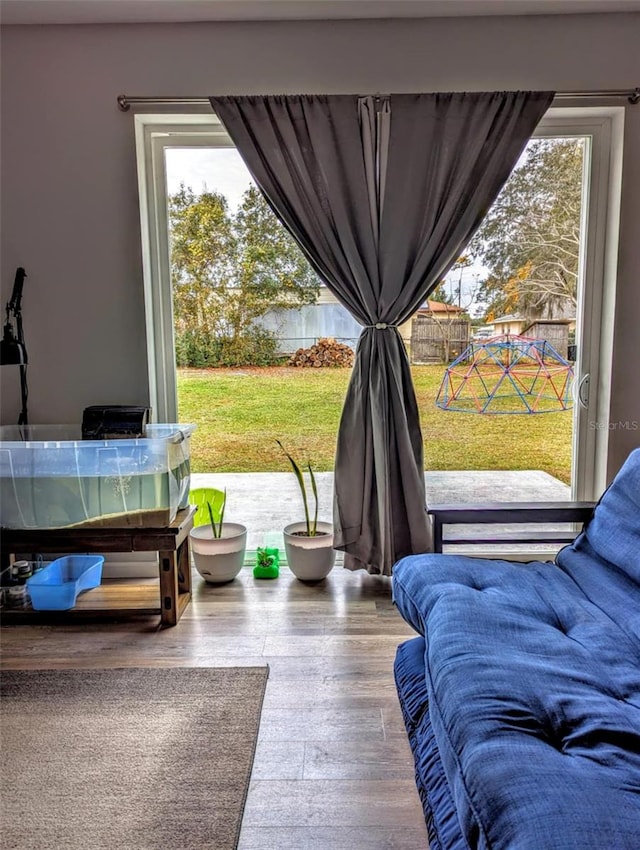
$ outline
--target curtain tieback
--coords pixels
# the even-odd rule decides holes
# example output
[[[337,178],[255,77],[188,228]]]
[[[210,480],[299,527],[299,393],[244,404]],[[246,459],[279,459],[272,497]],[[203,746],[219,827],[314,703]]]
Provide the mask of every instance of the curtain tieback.
[[[381,330],[392,328],[397,328],[398,326],[394,324],[380,322],[373,325],[366,325],[365,328],[370,328],[374,329]]]

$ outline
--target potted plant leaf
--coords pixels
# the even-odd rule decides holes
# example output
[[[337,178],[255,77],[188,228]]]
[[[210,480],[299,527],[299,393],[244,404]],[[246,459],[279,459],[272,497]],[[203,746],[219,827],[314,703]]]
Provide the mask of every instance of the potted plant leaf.
[[[246,548],[247,528],[241,524],[224,521],[226,502],[226,491],[220,491],[213,488],[196,488],[190,492],[189,501],[197,507],[194,525],[189,534],[194,563],[198,572],[208,583],[217,584],[233,580],[239,573],[244,563]]]
[[[310,512],[307,485],[302,468],[283,446],[281,442],[277,440],[279,446],[289,461],[299,486],[303,504],[305,520],[288,524],[283,530],[283,534],[288,565],[291,571],[300,581],[316,581],[324,579],[335,565],[335,551],[333,547],[333,528],[331,523],[318,520],[318,495],[316,479],[311,464],[307,462],[305,469],[308,475],[310,488],[314,503],[313,513]]]

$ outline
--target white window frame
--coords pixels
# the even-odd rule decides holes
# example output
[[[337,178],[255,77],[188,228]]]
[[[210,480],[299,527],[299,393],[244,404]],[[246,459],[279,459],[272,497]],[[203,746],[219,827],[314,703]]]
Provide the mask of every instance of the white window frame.
[[[215,114],[141,114],[135,116],[135,132],[141,230],[148,368],[150,402],[155,420],[161,422],[177,422],[177,397],[173,310],[170,282],[170,256],[168,234],[167,186],[164,149],[171,147],[235,147]]]
[[[550,109],[538,126],[535,137],[586,136],[590,179],[584,179],[587,192],[583,220],[586,250],[580,261],[584,285],[584,296],[577,320],[576,337],[581,358],[576,365],[576,387],[586,375],[591,391],[586,407],[577,409],[574,432],[572,498],[593,500],[602,492],[607,482],[608,420],[610,405],[620,200],[621,192],[624,107],[564,107]],[[170,147],[234,147],[233,143],[215,114],[156,114],[135,115],[135,130],[141,229],[150,400],[155,421],[173,422],[177,420],[177,397],[172,298],[170,285],[167,199],[164,149]]]
[[[580,500],[596,500],[606,487],[609,435],[608,424],[611,396],[611,384],[622,174],[624,107],[552,108],[541,122],[535,136],[548,138],[572,136],[587,137],[586,164],[583,187],[583,212],[579,284],[583,290],[579,303],[576,327],[576,339],[579,358],[575,365],[575,389],[582,387],[580,400],[576,391],[573,437],[572,498]]]

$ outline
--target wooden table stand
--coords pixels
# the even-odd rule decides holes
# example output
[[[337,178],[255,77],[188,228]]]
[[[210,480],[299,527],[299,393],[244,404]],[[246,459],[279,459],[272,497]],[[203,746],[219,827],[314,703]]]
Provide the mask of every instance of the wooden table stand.
[[[83,618],[88,619],[106,616],[120,618],[129,615],[160,614],[162,628],[176,625],[191,598],[191,573],[189,532],[193,526],[195,508],[191,506],[179,512],[172,524],[163,528],[124,527],[110,528],[3,529],[0,544],[0,555],[3,569],[9,565],[12,555],[27,553],[101,553],[158,552],[159,580],[159,605],[138,604],[134,607],[122,606],[117,580],[102,583],[97,589],[87,591],[79,596],[76,607],[68,611],[51,612],[5,608],[1,615],[4,624],[33,621],[34,617],[52,619]],[[131,595],[134,599],[135,586]]]

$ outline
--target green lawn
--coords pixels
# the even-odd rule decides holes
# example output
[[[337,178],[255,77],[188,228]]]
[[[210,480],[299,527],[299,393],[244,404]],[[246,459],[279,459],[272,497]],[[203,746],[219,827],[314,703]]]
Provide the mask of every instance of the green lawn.
[[[219,471],[291,471],[275,441],[279,439],[291,453],[310,460],[317,471],[333,469],[336,434],[350,369],[252,368],[233,369],[178,369],[179,421],[196,423],[198,428],[192,439],[192,469],[196,472]],[[444,411],[435,406],[435,399],[443,374],[444,366],[413,366],[412,370],[419,406],[425,446],[425,468],[435,470],[542,469],[566,482],[570,478],[572,411],[534,415],[504,415],[492,416]]]

